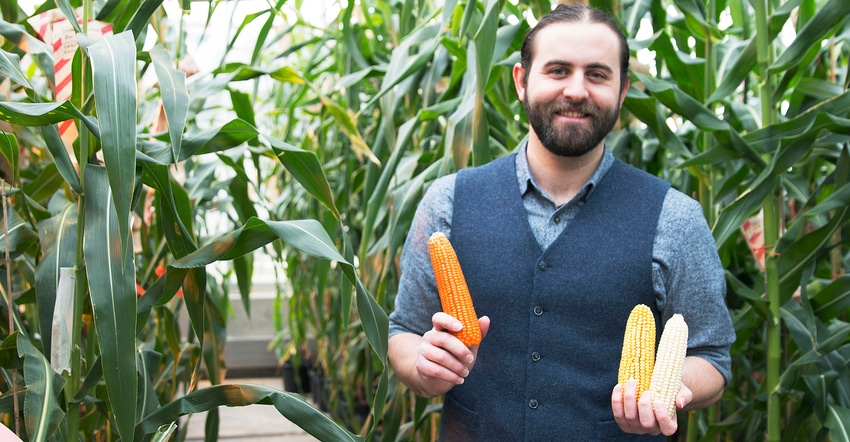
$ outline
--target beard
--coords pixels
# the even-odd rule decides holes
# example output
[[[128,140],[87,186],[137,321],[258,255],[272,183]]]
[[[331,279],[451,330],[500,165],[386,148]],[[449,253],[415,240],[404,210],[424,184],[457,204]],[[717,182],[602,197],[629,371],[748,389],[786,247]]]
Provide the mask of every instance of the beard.
[[[564,100],[548,102],[531,102],[526,92],[523,104],[528,120],[544,147],[555,155],[569,157],[576,157],[584,155],[600,144],[608,133],[612,130],[619,117],[619,106],[613,106],[609,108],[602,108],[591,104],[586,101],[575,103]],[[579,112],[585,114],[590,120],[590,125],[567,124],[553,121],[556,116],[567,112]]]

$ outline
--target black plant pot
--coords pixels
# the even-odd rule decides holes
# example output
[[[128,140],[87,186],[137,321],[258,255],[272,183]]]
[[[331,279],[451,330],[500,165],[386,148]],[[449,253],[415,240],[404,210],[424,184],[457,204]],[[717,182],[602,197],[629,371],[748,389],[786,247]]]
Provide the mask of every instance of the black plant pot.
[[[310,387],[311,394],[316,407],[325,412],[329,411],[328,405],[329,401],[327,396],[329,393],[325,385],[325,380],[323,370],[319,367],[313,367],[307,371],[309,371]]]
[[[291,361],[287,361],[282,365],[281,374],[285,391],[297,393],[305,395],[311,392],[311,387],[310,370],[306,363],[299,364],[295,364]]]

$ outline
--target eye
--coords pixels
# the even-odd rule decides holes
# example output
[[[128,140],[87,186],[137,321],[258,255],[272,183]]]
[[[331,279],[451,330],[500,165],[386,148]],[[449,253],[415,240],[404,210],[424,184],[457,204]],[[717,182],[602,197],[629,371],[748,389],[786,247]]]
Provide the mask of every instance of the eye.
[[[564,76],[569,74],[567,73],[569,73],[567,69],[562,67],[555,67],[550,70],[550,75],[557,76]]]
[[[588,77],[598,80],[604,80],[608,77],[604,73],[597,71],[593,71],[588,73]]]

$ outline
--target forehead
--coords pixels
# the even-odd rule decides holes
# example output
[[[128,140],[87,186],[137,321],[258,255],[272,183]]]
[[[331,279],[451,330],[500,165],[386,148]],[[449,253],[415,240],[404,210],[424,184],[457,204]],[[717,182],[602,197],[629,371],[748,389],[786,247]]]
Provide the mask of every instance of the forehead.
[[[591,63],[603,63],[608,65],[615,71],[620,70],[620,42],[614,31],[604,24],[581,22],[551,24],[539,30],[534,42],[534,58],[531,65],[541,66],[551,61],[559,60],[577,65],[583,65]]]

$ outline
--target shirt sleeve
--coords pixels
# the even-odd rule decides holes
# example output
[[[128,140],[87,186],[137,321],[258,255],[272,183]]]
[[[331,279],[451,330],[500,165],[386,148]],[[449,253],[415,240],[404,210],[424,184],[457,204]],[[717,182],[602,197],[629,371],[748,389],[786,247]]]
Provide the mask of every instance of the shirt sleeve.
[[[653,281],[658,309],[661,313],[662,326],[674,313],[681,313],[689,327],[688,355],[702,357],[716,367],[723,376],[728,386],[731,376],[731,346],[735,339],[735,332],[728,309],[725,303],[726,285],[724,271],[716,247],[714,239],[698,202],[672,188],[665,197],[660,217],[653,250]]]
[[[389,316],[390,321],[389,336],[404,332],[408,332],[421,335],[432,328],[432,315],[441,310],[440,302],[430,258],[428,240],[433,232],[441,231],[450,237],[455,175],[448,175],[435,180],[428,189],[419,204],[403,248],[400,260],[401,274],[394,309]]]

